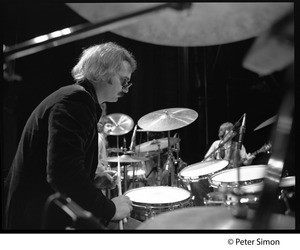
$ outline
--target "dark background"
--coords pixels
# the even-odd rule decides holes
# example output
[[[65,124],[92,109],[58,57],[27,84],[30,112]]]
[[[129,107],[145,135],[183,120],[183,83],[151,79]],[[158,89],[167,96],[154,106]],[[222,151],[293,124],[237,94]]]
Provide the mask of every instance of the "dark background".
[[[47,50],[15,60],[10,65],[14,72],[22,77],[22,81],[4,82],[2,94],[3,98],[2,157],[2,172],[5,176],[13,158],[24,125],[28,117],[35,107],[48,95],[57,89],[65,85],[72,84],[73,80],[70,73],[83,49],[91,45],[113,40],[133,53],[138,63],[138,69],[132,76],[132,81],[135,85],[130,88],[130,92],[116,103],[108,103],[107,109],[108,113],[122,113],[130,116],[136,124],[141,117],[149,113],[160,109],[181,107],[193,109],[199,114],[196,121],[185,127],[171,132],[171,136],[178,132],[181,139],[181,157],[188,165],[201,161],[209,146],[217,137],[218,129],[221,123],[228,121],[234,123],[245,113],[247,114],[244,144],[248,152],[254,152],[270,140],[271,125],[257,131],[253,131],[258,125],[276,114],[282,99],[285,86],[285,70],[263,77],[242,67],[243,59],[255,38],[228,44],[200,47],[180,47],[155,45],[137,41],[122,37],[111,32],[107,32],[102,34]],[[44,4],[6,4],[2,6],[3,45],[11,46],[38,36],[68,27],[88,22],[82,18],[62,3]],[[116,146],[116,137],[110,136],[109,141],[111,147]],[[131,130],[125,137],[129,146],[132,134]],[[139,132],[137,141],[144,140]],[[122,135],[120,141],[124,140]]]

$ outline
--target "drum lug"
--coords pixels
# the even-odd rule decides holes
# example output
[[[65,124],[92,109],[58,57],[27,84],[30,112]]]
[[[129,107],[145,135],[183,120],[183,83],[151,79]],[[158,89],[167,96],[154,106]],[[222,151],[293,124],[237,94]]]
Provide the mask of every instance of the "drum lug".
[[[152,211],[152,207],[149,205],[147,205],[146,208],[145,216],[146,220],[151,219],[153,219],[156,215],[156,213],[153,209]]]

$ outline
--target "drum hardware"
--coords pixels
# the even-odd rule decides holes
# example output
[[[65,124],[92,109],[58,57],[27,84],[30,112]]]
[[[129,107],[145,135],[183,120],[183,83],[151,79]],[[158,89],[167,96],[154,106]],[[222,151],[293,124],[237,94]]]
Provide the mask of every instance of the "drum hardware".
[[[295,176],[287,176],[282,178],[281,177],[280,185],[279,183],[280,193],[278,199],[283,201],[285,206],[286,210],[284,213],[285,215],[289,215],[293,216],[294,214],[294,212],[291,207],[290,204],[289,200],[294,198],[295,194],[294,190],[295,184]],[[292,190],[289,190],[289,188],[292,188]]]
[[[291,208],[288,200],[289,199],[294,197],[294,192],[289,192],[283,189],[282,189],[278,198],[279,200],[283,200],[286,207],[286,210],[284,214],[287,215],[294,215],[294,213]]]
[[[175,180],[174,176],[175,174],[174,163],[175,159],[172,152],[171,147],[171,141],[179,141],[179,139],[170,137],[170,131],[184,127],[188,125],[197,119],[198,115],[196,111],[190,109],[184,108],[171,108],[167,109],[164,109],[152,112],[146,115],[139,119],[138,124],[142,129],[150,131],[168,131],[168,155],[167,160],[162,173],[161,180],[161,184],[166,185],[162,182],[167,182],[167,186],[173,186]],[[167,178],[167,180],[163,180]]]
[[[144,161],[148,160],[147,158],[143,157],[132,156],[126,155],[120,155],[122,156],[112,157],[108,157],[105,159],[102,160],[104,161],[118,163],[118,164],[123,163],[135,163]],[[128,184],[127,175],[127,165],[124,165],[124,189],[126,192]],[[132,165],[133,169],[133,176],[135,176],[135,168],[134,164]],[[119,173],[120,175],[118,176],[121,176],[121,172]]]

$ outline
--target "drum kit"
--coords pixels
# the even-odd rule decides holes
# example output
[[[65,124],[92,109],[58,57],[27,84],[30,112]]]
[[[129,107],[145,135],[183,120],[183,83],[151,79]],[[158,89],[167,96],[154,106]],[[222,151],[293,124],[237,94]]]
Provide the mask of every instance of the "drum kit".
[[[177,137],[170,137],[170,131],[181,128],[188,125],[197,119],[198,115],[194,110],[183,108],[168,108],[170,109],[159,110],[143,116],[138,122],[140,129],[135,128],[133,133],[131,145],[129,150],[119,148],[119,135],[125,135],[133,129],[134,123],[132,119],[127,115],[118,113],[108,115],[108,118],[112,120],[114,125],[110,135],[117,136],[117,147],[109,150],[109,152],[117,153],[117,156],[106,158],[108,159],[102,159],[110,163],[118,163],[123,165],[123,184],[125,192],[128,188],[128,178],[133,184],[137,181],[156,186],[162,184],[161,182],[162,172],[168,173],[173,180],[174,178],[176,165],[181,167],[185,164],[179,157],[179,145],[180,139]],[[147,141],[138,145],[135,145],[136,132],[147,132],[147,134],[154,132],[163,132],[168,131],[168,137],[150,140]],[[167,163],[164,168],[161,165],[161,155],[167,149]],[[149,178],[154,173],[155,182]],[[155,157],[158,157],[157,162],[153,162]],[[177,153],[177,157],[174,156],[173,152]],[[124,153],[120,157],[119,153]],[[150,139],[148,135],[146,139]]]
[[[242,167],[237,171],[233,169],[224,170],[229,163],[224,160],[204,161],[187,166],[179,157],[179,138],[170,136],[170,131],[182,128],[190,124],[197,119],[198,115],[194,110],[183,108],[170,108],[156,111],[143,116],[138,122],[139,129],[135,129],[134,132],[147,132],[147,142],[131,147],[129,151],[120,148],[119,136],[127,134],[133,129],[134,123],[130,117],[120,113],[108,115],[115,125],[110,135],[117,136],[117,147],[109,150],[118,155],[104,159],[109,163],[118,163],[118,175],[121,176],[121,163],[123,168],[123,174],[124,194],[130,198],[133,204],[132,216],[143,222],[139,229],[250,229],[254,217],[253,210],[249,210],[244,220],[234,216],[236,205],[254,206],[259,202],[260,194],[263,189],[267,166],[261,165]],[[141,3],[122,4],[118,3],[103,4],[99,3],[84,4],[68,3],[68,7],[90,22],[89,24],[68,28],[71,34],[64,35],[63,30],[56,32],[62,35],[53,37],[52,33],[44,36],[48,38],[41,43],[34,39],[22,43],[15,46],[4,46],[5,61],[9,61],[53,47],[89,37],[103,32],[110,31],[125,37],[149,43],[167,46],[203,46],[224,44],[242,40],[257,36],[266,30],[277,18],[293,8],[292,3],[194,3],[186,6],[177,6],[173,4]],[[291,215],[292,211],[288,199],[294,197],[295,177],[283,177],[279,185],[280,190],[279,199],[283,200],[286,207],[285,214]],[[295,218],[278,214],[272,214],[270,229],[295,229]],[[195,207],[193,203],[194,194],[191,185],[200,185],[205,182],[215,191],[207,194],[202,207]],[[153,172],[157,172],[155,185],[137,188],[127,189],[128,179],[133,181],[142,179],[145,185],[149,184],[148,178]],[[169,136],[149,141],[149,133],[168,131]],[[275,115],[255,129],[256,130],[269,125],[277,121],[286,123],[286,119],[277,119]],[[162,167],[160,157],[163,150],[167,150],[167,160]],[[156,165],[150,164],[149,173],[145,170],[152,158],[158,157]],[[287,124],[281,124],[281,130]],[[144,168],[137,168],[141,164]],[[150,15],[144,19],[145,14]]]
[[[130,150],[126,151],[119,149],[119,144],[114,150],[118,155],[105,159],[110,163],[122,164],[123,172],[122,177],[125,195],[131,199],[133,208],[130,216],[144,223],[137,229],[199,229],[199,223],[204,223],[203,229],[249,229],[262,192],[267,169],[267,165],[256,165],[240,167],[238,171],[234,169],[225,169],[228,165],[228,160],[210,160],[188,165],[181,160],[178,155],[179,147],[175,147],[180,143],[179,137],[170,137],[170,131],[181,128],[190,124],[197,119],[198,114],[194,110],[183,108],[171,108],[152,112],[142,117],[138,122],[134,130]],[[290,205],[290,199],[294,197],[295,177],[286,177],[281,179],[279,187],[278,200],[283,201],[286,212],[275,214],[272,220],[272,227],[277,228],[292,229],[295,223],[291,216],[286,220],[283,216],[288,215],[293,215],[293,209]],[[107,115],[112,118],[116,127],[111,134],[117,136],[125,134],[131,131],[134,125],[131,118],[123,114]],[[206,192],[203,198],[203,205],[197,205],[194,200],[196,195],[193,190],[192,185],[208,185],[211,192]],[[147,133],[147,141],[135,146],[135,132]],[[159,158],[163,150],[167,150],[167,158],[164,164],[160,164],[160,160],[147,166],[154,156]],[[247,206],[247,212],[243,221],[238,216],[234,216],[239,205]],[[149,133],[168,131],[168,137],[149,140]],[[139,182],[144,186],[127,188],[129,181],[132,183]],[[153,172],[157,172],[154,176],[155,182],[149,181],[149,177]],[[199,216],[202,214],[210,215],[208,217]],[[178,153],[176,158],[174,152]],[[176,219],[180,217],[180,222]],[[212,221],[207,222],[208,218]]]

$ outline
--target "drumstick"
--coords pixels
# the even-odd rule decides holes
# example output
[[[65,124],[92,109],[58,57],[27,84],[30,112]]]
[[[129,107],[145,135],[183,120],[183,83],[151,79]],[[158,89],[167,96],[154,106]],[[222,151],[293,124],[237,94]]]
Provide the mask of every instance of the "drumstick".
[[[118,195],[121,196],[122,194],[121,178],[121,170],[120,163],[119,154],[118,156],[118,162],[117,169],[119,177],[118,180]],[[127,219],[125,217],[124,219],[119,221],[119,224],[120,230],[123,230],[123,222],[126,223],[127,223]]]

